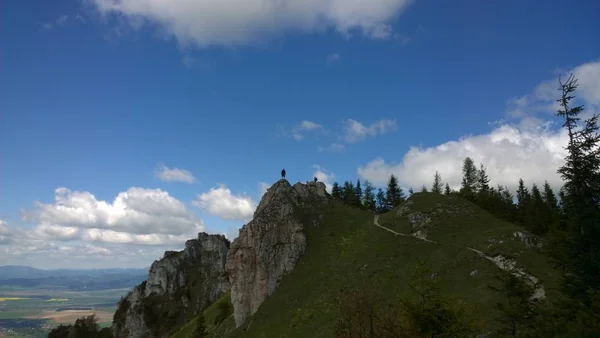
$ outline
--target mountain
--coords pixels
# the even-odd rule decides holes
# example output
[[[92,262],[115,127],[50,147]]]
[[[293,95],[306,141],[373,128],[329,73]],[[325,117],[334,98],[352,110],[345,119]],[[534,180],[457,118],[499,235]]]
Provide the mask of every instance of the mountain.
[[[525,232],[520,226],[501,220],[474,204],[454,194],[447,196],[431,193],[418,193],[396,208],[382,215],[375,215],[362,209],[349,206],[330,196],[321,182],[296,183],[292,186],[285,180],[280,180],[267,190],[255,212],[253,220],[243,226],[238,237],[229,245],[224,241],[218,255],[211,250],[199,249],[207,239],[219,242],[218,238],[203,234],[182,252],[165,254],[165,258],[153,264],[148,281],[135,288],[121,305],[112,325],[117,337],[187,337],[194,332],[198,319],[203,318],[210,337],[331,337],[355,320],[358,313],[368,313],[380,325],[386,321],[399,326],[398,306],[419,299],[418,285],[433,285],[441,307],[462,318],[469,318],[469,331],[473,336],[498,331],[502,314],[497,304],[504,301],[502,293],[491,289],[498,286],[498,277],[508,272],[522,276],[533,289],[530,301],[546,300],[551,302],[558,297],[558,272],[553,269],[545,256],[543,239]],[[151,323],[149,330],[125,331],[124,327],[136,321]],[[193,270],[195,278],[206,281],[200,288],[188,278]],[[155,316],[147,319],[147,311]]]

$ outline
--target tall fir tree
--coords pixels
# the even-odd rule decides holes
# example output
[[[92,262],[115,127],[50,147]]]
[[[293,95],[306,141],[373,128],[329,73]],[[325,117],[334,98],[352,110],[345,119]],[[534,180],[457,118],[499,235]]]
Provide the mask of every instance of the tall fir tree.
[[[362,206],[363,195],[363,191],[361,185],[360,179],[357,179],[357,182],[355,188],[356,201],[355,202],[359,207]]]
[[[421,188],[421,191],[419,192],[425,193],[429,192],[428,191],[427,187],[424,183]]]
[[[372,184],[367,180],[364,185],[365,185],[364,191],[363,202],[364,207],[371,211],[372,212],[376,212],[376,209],[377,205],[375,199],[375,190]]]
[[[474,200],[475,194],[477,190],[478,171],[473,161],[470,157],[466,157],[463,163],[462,169],[463,175],[460,192],[463,197],[470,200]]]
[[[490,188],[489,185],[490,180],[489,179],[487,175],[485,167],[481,164],[480,163],[480,168],[477,173],[477,187],[479,194],[488,193]]]
[[[404,201],[405,197],[402,190],[399,186],[397,178],[392,174],[388,182],[387,187],[386,193],[387,203],[387,209],[390,210]]]
[[[519,222],[527,227],[529,226],[527,223],[528,219],[527,214],[528,214],[531,197],[529,192],[522,179],[519,179],[519,182],[517,190],[517,200],[518,218]]]
[[[450,195],[451,191],[451,190],[448,183],[446,183],[444,193],[446,195]]]
[[[547,215],[549,215],[550,211],[543,199],[540,191],[535,182],[532,187],[531,196],[531,203],[528,211],[528,215],[529,219],[527,223],[531,226],[531,231],[536,234],[542,234],[546,233],[549,229],[549,225],[547,222]]]
[[[560,81],[561,98],[557,100],[561,106],[556,115],[564,119],[563,127],[567,129],[569,138],[565,163],[558,171],[565,182],[561,203],[563,207],[567,232],[563,237],[563,243],[558,250],[552,250],[565,272],[564,287],[566,293],[590,307],[590,291],[596,294],[600,293],[600,136],[598,132],[598,115],[594,115],[580,124],[580,115],[584,109],[582,105],[570,107],[571,100],[575,98],[572,93],[578,88],[577,79],[571,74],[565,82]]]
[[[341,199],[341,189],[338,183],[339,182],[334,182],[332,186],[331,195],[334,198]]]
[[[344,203],[351,206],[355,206],[357,204],[356,201],[357,197],[356,196],[356,191],[354,186],[352,182],[348,181],[345,181],[343,186],[341,196],[342,194],[342,199]]]
[[[432,187],[432,191],[433,193],[442,194],[443,190],[443,184],[442,180],[441,175],[438,171],[436,171],[434,177],[434,179]]]
[[[547,181],[545,181],[544,186],[544,190],[542,194],[543,201],[546,205],[549,214],[545,216],[545,220],[548,224],[550,229],[559,230],[560,228],[560,222],[561,212],[557,198],[553,190]]]
[[[376,210],[378,213],[382,213],[388,211],[389,211],[388,206],[388,200],[386,195],[384,191],[380,188],[379,188],[376,195]]]

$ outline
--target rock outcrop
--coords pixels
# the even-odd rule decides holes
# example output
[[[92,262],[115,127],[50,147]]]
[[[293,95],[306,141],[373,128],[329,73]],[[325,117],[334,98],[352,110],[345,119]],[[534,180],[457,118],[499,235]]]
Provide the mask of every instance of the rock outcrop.
[[[304,254],[307,244],[306,235],[304,231],[305,227],[318,225],[320,218],[318,209],[328,203],[330,198],[323,183],[317,182],[297,183],[292,187],[287,180],[282,179],[269,188],[262,198],[254,214],[254,219],[241,229],[238,236],[232,243],[228,253],[227,266],[231,288],[231,298],[234,309],[235,322],[238,327],[251,315],[255,313],[264,300],[274,292],[283,276],[292,271],[298,260]]]
[[[229,290],[229,285],[226,269],[226,261],[230,243],[224,236],[199,233],[197,239],[188,240],[185,245],[185,249],[179,252],[167,251],[162,259],[155,261],[150,268],[148,279],[133,289],[119,304],[113,323],[113,331],[116,337],[168,337],[170,331],[173,327],[185,323],[196,316],[204,307],[212,303]]]

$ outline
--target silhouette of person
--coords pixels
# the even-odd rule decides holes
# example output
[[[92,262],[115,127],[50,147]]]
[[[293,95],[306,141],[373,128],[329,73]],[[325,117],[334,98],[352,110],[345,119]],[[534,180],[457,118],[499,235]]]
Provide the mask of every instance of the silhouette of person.
[[[317,178],[315,176],[314,178],[314,182],[317,182]]]
[[[282,178],[285,178],[286,174],[286,173],[285,169],[282,169],[281,174]]]

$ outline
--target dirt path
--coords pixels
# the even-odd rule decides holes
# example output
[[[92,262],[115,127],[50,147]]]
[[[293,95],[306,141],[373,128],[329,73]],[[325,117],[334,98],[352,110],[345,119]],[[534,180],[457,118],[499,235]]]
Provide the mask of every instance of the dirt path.
[[[538,282],[537,278],[526,273],[522,269],[516,268],[516,261],[511,260],[500,255],[493,257],[488,256],[476,249],[468,247],[463,247],[463,248],[471,251],[495,264],[499,269],[506,271],[511,271],[512,274],[518,277],[524,276],[527,282],[532,285]],[[426,239],[422,236],[415,235],[411,235],[400,233],[379,224],[378,220],[380,215],[374,215],[374,225],[395,235],[414,238],[431,243],[440,243]],[[537,299],[541,299],[545,297],[545,289],[540,283],[538,288],[536,288],[535,293],[532,297],[532,300]]]

